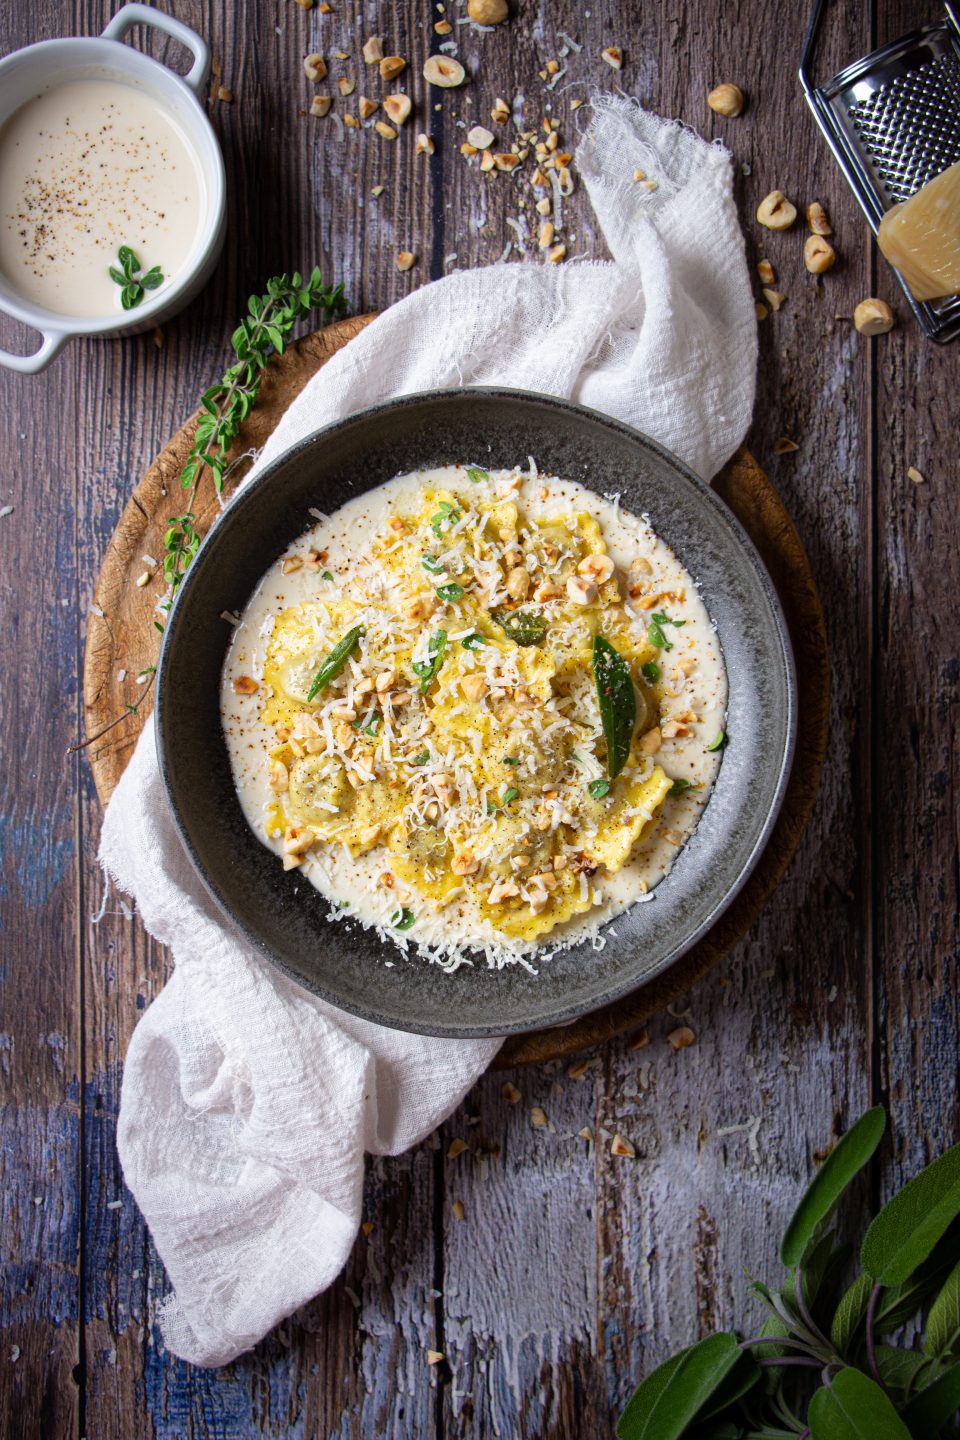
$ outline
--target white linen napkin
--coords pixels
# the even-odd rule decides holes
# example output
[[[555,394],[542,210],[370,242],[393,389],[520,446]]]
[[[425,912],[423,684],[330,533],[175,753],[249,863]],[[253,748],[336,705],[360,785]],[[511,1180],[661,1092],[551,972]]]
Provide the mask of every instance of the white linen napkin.
[[[125,1178],[143,1212],[174,1287],[160,1312],[163,1335],[172,1352],[199,1365],[225,1364],[332,1281],[347,1260],[360,1220],[365,1152],[395,1154],[416,1143],[446,1117],[489,1063],[500,1042],[435,1040],[383,1029],[340,1012],[288,981],[254,953],[211,904],[178,840],[161,791],[152,724],[147,725],[106,813],[99,856],[109,877],[135,898],[145,928],[172,949],[176,972],[133,1033],[123,1081],[117,1142]],[[755,314],[726,151],[623,100],[603,98],[575,157],[614,261],[549,264],[500,264],[427,284],[381,316],[324,367],[286,412],[251,474],[318,427],[392,396],[463,384],[500,384],[566,397],[607,412],[654,436],[709,480],[741,442],[752,414],[756,360]],[[638,168],[658,184],[646,189],[633,178]]]

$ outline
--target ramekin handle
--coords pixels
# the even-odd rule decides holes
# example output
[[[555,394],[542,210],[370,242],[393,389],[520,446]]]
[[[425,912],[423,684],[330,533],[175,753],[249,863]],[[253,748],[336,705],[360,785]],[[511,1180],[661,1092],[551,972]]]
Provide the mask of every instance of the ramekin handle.
[[[42,331],[43,342],[39,349],[29,355],[18,355],[0,348],[0,366],[25,374],[35,374],[45,369],[53,360],[71,337],[68,333]]]
[[[102,33],[103,38],[119,41],[132,26],[142,24],[156,28],[183,44],[194,56],[194,64],[186,75],[181,77],[194,93],[198,94],[207,81],[210,65],[210,51],[205,41],[192,29],[180,21],[150,6],[139,3],[131,3],[122,7],[108,24]]]

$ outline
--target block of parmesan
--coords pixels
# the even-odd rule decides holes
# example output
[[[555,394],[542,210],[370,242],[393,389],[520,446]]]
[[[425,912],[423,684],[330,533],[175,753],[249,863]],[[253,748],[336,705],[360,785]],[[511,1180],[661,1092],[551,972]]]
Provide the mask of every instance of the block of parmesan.
[[[883,216],[877,238],[882,253],[899,272],[917,301],[926,301],[960,293],[960,161],[932,180],[906,201],[893,207]]]

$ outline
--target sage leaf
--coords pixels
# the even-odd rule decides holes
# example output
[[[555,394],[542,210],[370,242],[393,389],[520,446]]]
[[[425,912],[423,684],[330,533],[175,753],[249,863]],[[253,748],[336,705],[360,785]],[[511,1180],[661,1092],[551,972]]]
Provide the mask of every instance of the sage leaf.
[[[931,1357],[938,1356],[952,1347],[960,1335],[960,1262],[951,1271],[946,1282],[934,1301],[928,1314],[923,1344],[924,1353]]]
[[[411,928],[415,922],[416,917],[413,911],[406,907],[402,907],[391,915],[391,925],[396,929],[400,931],[405,931]]]
[[[901,1418],[914,1440],[927,1440],[951,1419],[960,1406],[960,1361],[943,1373],[930,1385],[913,1396],[901,1410]]]
[[[707,1403],[701,1409],[697,1416],[698,1422],[716,1417],[726,1410],[755,1386],[763,1373],[749,1353],[742,1351],[739,1359],[718,1386]]]
[[[877,1345],[875,1349],[875,1360],[879,1374],[885,1388],[891,1392],[909,1390],[919,1370],[929,1362],[921,1353],[892,1346]]]
[[[832,1213],[842,1193],[873,1155],[884,1133],[886,1118],[883,1107],[875,1107],[865,1113],[837,1143],[822,1165],[804,1194],[788,1225],[781,1244],[780,1253],[782,1262],[789,1267],[801,1264],[817,1234],[818,1228]]]
[[[440,668],[447,643],[448,636],[446,630],[438,629],[431,637],[428,648],[429,659],[425,661],[413,662],[412,667],[415,674],[419,677],[421,693],[426,693]]]
[[[524,647],[541,645],[546,637],[547,629],[547,621],[543,616],[519,610],[514,612],[498,609],[491,612],[491,618],[516,645]]]
[[[941,1288],[954,1265],[960,1260],[960,1233],[954,1225],[934,1248],[930,1255],[903,1284],[884,1289],[875,1316],[875,1333],[882,1334],[894,1331],[914,1317],[921,1305]]]
[[[930,1254],[951,1223],[960,1213],[960,1144],[956,1144],[923,1170],[884,1206],[868,1228],[861,1247],[861,1266],[877,1281],[886,1286],[902,1284]]]
[[[817,1389],[811,1400],[808,1413],[808,1423],[812,1440],[913,1440],[885,1392],[870,1378],[856,1369],[847,1368],[838,1372],[831,1384]]]
[[[869,1276],[861,1274],[844,1294],[837,1307],[830,1327],[830,1342],[841,1355],[846,1356],[865,1318],[873,1283]]]
[[[636,695],[629,668],[612,644],[602,636],[596,635],[593,642],[593,667],[601,719],[607,754],[607,770],[612,780],[621,772],[629,756],[637,715]]]
[[[620,1418],[616,1431],[619,1440],[679,1440],[691,1423],[716,1394],[727,1377],[744,1356],[735,1336],[729,1333],[717,1333],[699,1342],[668,1362],[644,1381],[634,1394]]]
[[[361,624],[348,631],[334,647],[322,662],[307,694],[307,703],[311,702],[317,693],[341,672],[358,641],[366,631]]]

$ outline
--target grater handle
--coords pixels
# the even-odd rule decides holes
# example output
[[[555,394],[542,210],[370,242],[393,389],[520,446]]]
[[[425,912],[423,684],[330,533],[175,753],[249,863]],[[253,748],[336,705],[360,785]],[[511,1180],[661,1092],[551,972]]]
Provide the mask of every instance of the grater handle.
[[[809,75],[809,69],[812,64],[817,42],[828,0],[815,0],[804,43],[799,70],[799,79],[805,94],[809,96],[814,87]]]

